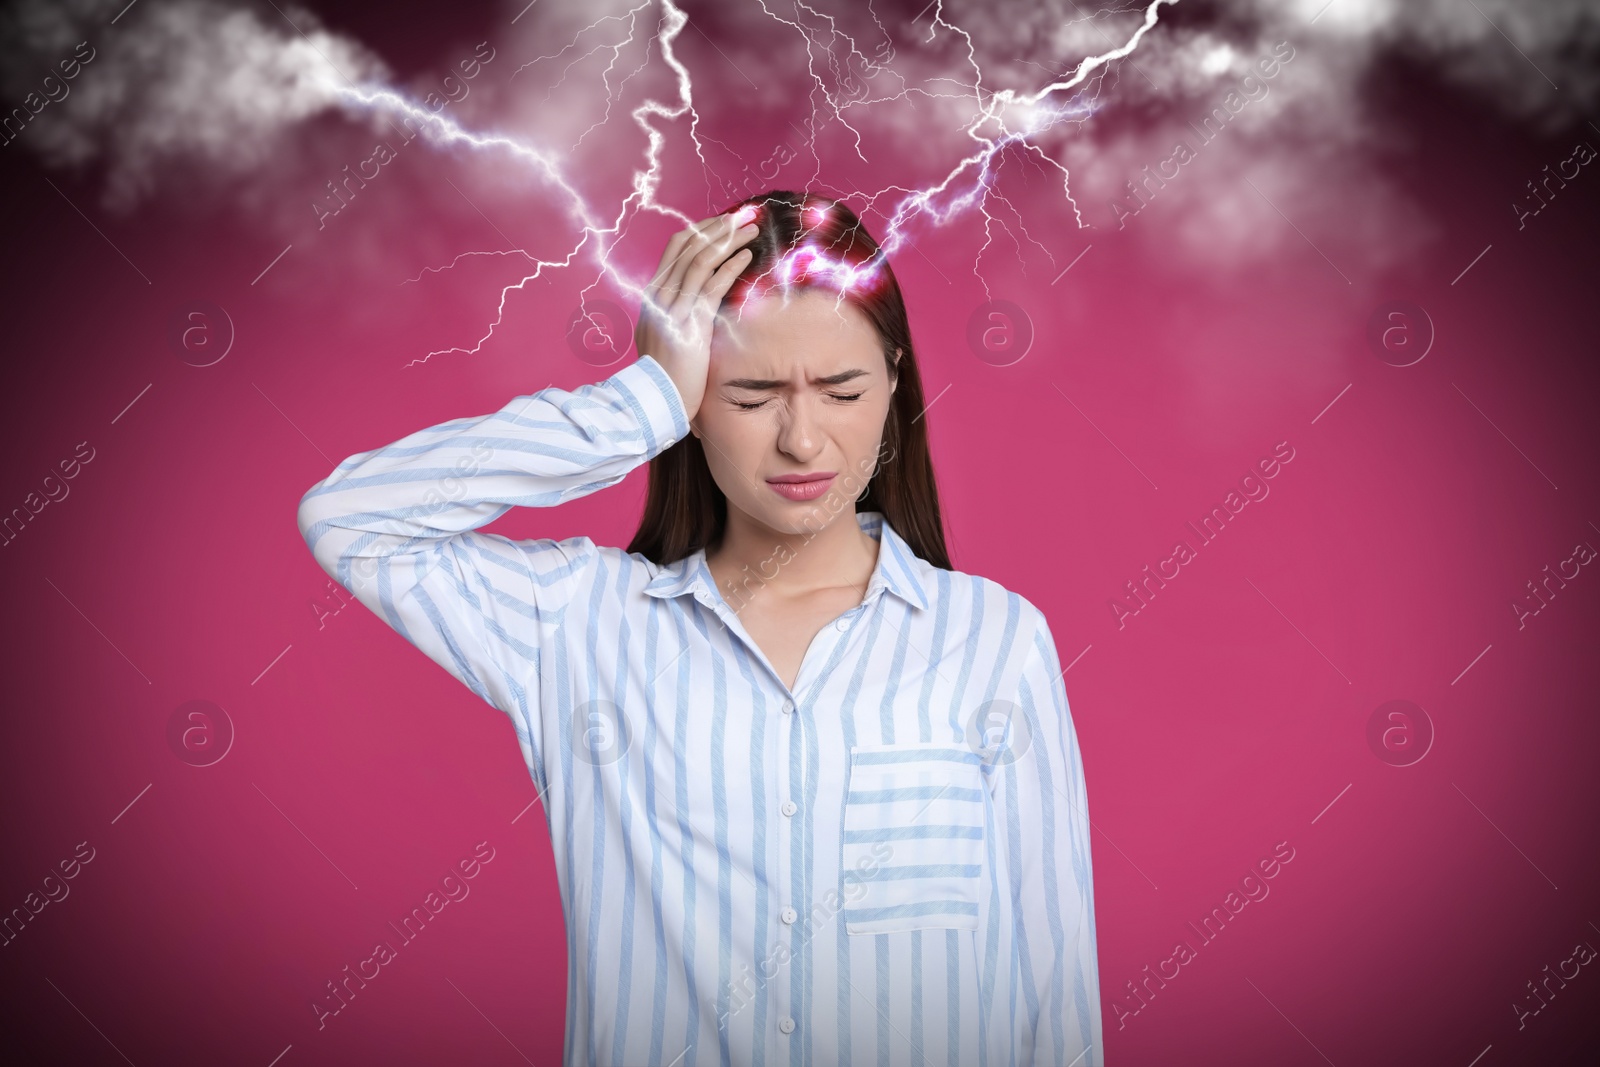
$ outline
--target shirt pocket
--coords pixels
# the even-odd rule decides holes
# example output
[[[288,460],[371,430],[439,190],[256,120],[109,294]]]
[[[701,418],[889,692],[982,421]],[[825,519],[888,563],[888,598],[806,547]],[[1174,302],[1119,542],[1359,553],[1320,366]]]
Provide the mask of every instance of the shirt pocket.
[[[851,746],[849,777],[844,809],[842,860],[845,877],[843,917],[849,934],[871,934],[922,929],[977,930],[985,847],[986,791],[978,754],[959,743],[913,743]]]

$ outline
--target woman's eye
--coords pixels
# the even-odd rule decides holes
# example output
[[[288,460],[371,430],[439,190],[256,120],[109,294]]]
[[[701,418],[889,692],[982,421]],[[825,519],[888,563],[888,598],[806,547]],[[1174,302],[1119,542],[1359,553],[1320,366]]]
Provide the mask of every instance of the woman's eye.
[[[762,407],[767,403],[766,399],[758,402],[750,402],[730,401],[741,410],[751,411]],[[826,394],[832,398],[844,402],[853,402],[860,399],[864,395],[864,391],[847,395],[833,394]]]

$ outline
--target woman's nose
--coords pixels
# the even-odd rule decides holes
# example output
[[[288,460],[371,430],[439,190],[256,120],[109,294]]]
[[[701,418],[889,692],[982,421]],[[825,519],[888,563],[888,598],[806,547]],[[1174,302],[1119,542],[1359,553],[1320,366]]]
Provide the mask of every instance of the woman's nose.
[[[784,451],[796,455],[808,452],[814,448],[817,435],[815,428],[815,415],[812,398],[802,397],[786,404],[780,417],[779,444]]]

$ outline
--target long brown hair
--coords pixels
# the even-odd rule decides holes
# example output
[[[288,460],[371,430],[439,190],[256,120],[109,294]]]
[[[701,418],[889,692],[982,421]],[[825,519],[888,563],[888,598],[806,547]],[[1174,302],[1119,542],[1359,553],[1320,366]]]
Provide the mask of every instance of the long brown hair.
[[[844,286],[841,295],[865,314],[878,333],[891,379],[897,381],[887,414],[878,465],[855,510],[879,512],[920,558],[937,567],[950,570],[923,411],[924,395],[902,294],[884,253],[851,209],[837,200],[780,189],[747,198],[726,210],[752,206],[759,232],[747,245],[753,257],[722,301],[724,307],[769,282],[769,274],[792,250],[809,248],[826,255],[828,262],[870,277],[864,284]],[[727,501],[711,475],[700,440],[691,433],[650,460],[647,497],[639,526],[628,548],[663,566],[720,543],[726,526]],[[787,281],[790,288],[829,284],[822,272]]]

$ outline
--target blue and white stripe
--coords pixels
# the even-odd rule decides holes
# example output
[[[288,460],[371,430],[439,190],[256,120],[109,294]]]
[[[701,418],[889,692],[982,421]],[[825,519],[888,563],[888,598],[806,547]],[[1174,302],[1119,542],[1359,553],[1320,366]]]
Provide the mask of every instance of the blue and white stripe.
[[[515,540],[477,530],[515,506],[551,507],[609,486],[690,432],[681,398],[660,365],[647,355],[599,383],[520,396],[493,414],[443,423],[346,460],[302,498],[299,525],[319,564],[411,643],[512,720],[530,773],[543,798],[567,922],[569,972],[565,1064],[934,1067],[1093,1066],[1104,1062],[1084,772],[1054,643],[1042,613],[992,580],[929,566],[876,511],[854,517],[881,546],[863,601],[815,636],[791,692],[750,638],[711,578],[702,551],[665,566],[585,538]]]

